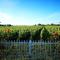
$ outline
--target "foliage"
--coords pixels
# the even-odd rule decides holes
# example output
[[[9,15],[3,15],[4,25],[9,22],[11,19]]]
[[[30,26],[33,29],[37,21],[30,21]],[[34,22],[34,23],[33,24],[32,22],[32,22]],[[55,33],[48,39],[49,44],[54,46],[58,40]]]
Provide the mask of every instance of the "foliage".
[[[24,32],[20,32],[20,36],[19,37],[20,39],[18,40],[30,40],[30,35],[31,37],[30,31],[22,31]]]
[[[46,28],[43,28],[40,35],[41,37],[41,39],[46,40],[50,37],[50,34]]]
[[[0,32],[0,40],[17,40],[19,33],[18,35],[18,31],[13,31],[9,29],[4,29],[4,30]]]
[[[41,36],[40,38],[40,35],[42,28],[41,28],[37,30],[33,32],[32,32],[31,36],[31,40],[40,40]]]
[[[37,26],[0,26],[0,40],[41,40],[39,39],[48,40],[52,40],[57,39],[55,40],[60,40],[60,26],[54,26],[50,25],[44,26],[39,26],[35,25]]]

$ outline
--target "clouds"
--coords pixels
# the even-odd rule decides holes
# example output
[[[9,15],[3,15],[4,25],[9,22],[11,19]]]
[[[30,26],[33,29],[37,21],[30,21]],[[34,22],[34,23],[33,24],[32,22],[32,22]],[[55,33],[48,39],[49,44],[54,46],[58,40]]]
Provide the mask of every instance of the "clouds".
[[[0,20],[1,24],[8,24],[12,22],[12,17],[5,13],[1,13],[0,11]]]
[[[6,24],[19,25],[25,25],[30,23],[27,19],[29,18],[22,16],[24,15],[20,16],[22,15],[18,16],[14,17],[16,16],[10,16],[9,14],[0,12],[0,21],[1,23],[0,24]]]
[[[60,12],[56,12],[52,14],[47,17],[47,20],[51,23],[56,23],[56,24],[60,22]]]
[[[59,24],[60,22],[60,12],[55,12],[53,13],[52,13],[47,16],[39,17],[33,18],[35,24],[41,23],[42,24],[52,24],[50,23]]]
[[[45,2],[43,1],[36,1],[38,0],[34,1],[29,1],[25,0],[27,1],[23,0],[0,0],[0,20],[2,23],[0,24],[4,23],[2,24],[7,24],[20,25],[18,24],[23,25],[29,25],[41,23],[42,24],[56,23],[58,23],[60,20],[60,12],[59,14],[60,10],[60,7],[59,9],[60,3],[60,2],[59,2],[56,0],[58,2],[53,1],[49,2],[48,0],[48,4],[46,0]]]
[[[60,22],[60,13],[57,12],[57,13],[50,14],[49,16],[41,17],[35,17],[37,16],[33,17],[35,16],[30,16],[30,17],[23,15],[25,16],[21,15],[15,17],[13,16],[8,15],[10,14],[0,12],[0,21],[1,23],[0,24],[6,24],[19,25],[31,25],[40,23],[43,24],[47,24],[56,23],[56,24]]]

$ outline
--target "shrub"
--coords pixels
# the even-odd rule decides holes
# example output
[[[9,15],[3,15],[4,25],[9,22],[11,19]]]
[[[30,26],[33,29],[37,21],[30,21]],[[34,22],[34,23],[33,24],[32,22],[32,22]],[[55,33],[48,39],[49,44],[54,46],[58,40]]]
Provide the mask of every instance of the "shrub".
[[[31,31],[26,30],[28,31],[21,31],[20,33],[20,37],[19,35],[20,40],[29,40],[31,35],[30,32]]]
[[[0,41],[4,40],[4,35],[3,31],[0,31]]]
[[[41,36],[40,38],[40,35],[42,28],[39,29],[31,33],[31,40],[40,40]]]
[[[17,31],[13,31],[10,33],[9,40],[17,40],[19,35],[19,32]]]
[[[50,36],[50,34],[46,28],[43,28],[40,35],[41,37],[41,39],[46,40],[48,40]]]
[[[17,40],[19,34],[18,31],[13,31],[9,29],[7,29],[3,30],[1,33],[0,31],[0,36],[1,40],[8,40],[6,41],[11,40]]]
[[[60,34],[59,36],[58,32],[53,32],[52,35],[53,39],[56,40],[60,40],[59,38]]]

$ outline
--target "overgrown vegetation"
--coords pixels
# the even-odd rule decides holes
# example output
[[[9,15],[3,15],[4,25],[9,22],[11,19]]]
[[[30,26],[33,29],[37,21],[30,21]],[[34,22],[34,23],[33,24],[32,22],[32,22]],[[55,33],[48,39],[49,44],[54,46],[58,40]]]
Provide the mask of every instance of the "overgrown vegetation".
[[[3,41],[5,42],[2,42],[0,42],[0,60],[31,60],[29,59],[34,60],[59,60],[60,58],[60,41],[59,43],[60,37],[60,26],[8,26],[10,27],[6,26],[0,26],[0,41]],[[22,41],[25,40],[23,41],[28,40],[26,41],[32,40],[37,41],[39,42],[35,42],[35,44],[33,41],[33,45],[32,43],[30,47],[29,43],[26,43],[22,42],[22,43],[18,41],[19,42],[15,42],[18,40]],[[42,43],[40,42],[37,40],[42,40]],[[5,41],[9,41],[7,42],[6,43]],[[47,43],[49,44],[44,44]],[[31,54],[30,52],[31,49]],[[53,41],[55,42],[52,42]],[[54,44],[51,44],[52,43]]]
[[[5,26],[0,26],[0,40],[42,40],[40,39],[45,40],[60,40],[60,26],[9,26],[11,27]]]

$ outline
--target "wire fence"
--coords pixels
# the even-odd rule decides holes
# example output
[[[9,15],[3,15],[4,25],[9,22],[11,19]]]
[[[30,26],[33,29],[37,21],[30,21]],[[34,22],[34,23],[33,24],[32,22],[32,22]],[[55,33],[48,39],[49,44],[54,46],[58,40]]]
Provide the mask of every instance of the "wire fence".
[[[49,41],[45,41],[39,40],[41,41],[37,40],[39,41],[34,41],[30,40],[28,41],[22,40],[24,41],[17,40],[19,41],[3,41],[5,42],[1,41],[0,44],[0,60],[60,60],[60,41],[55,41],[53,42]]]

